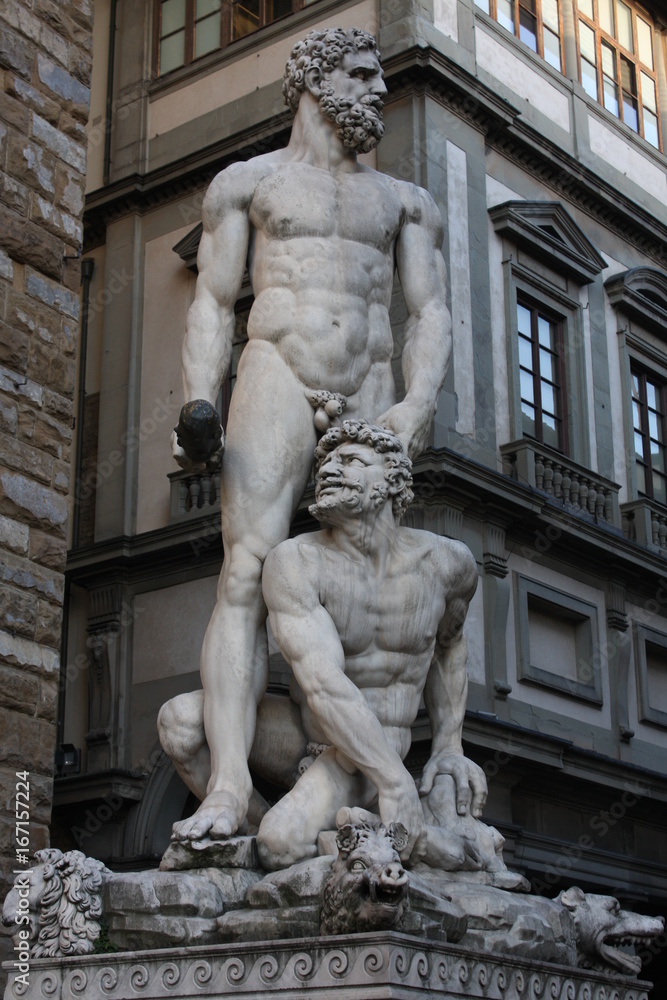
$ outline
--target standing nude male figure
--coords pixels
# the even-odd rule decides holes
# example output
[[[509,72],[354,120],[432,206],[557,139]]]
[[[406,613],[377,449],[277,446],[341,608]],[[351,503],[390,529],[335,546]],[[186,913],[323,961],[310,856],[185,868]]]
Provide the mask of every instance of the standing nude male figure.
[[[224,559],[216,604],[203,644],[201,662],[205,730],[211,754],[211,774],[206,797],[195,815],[174,825],[174,837],[182,839],[233,835],[244,820],[252,787],[247,761],[254,734],[257,705],[267,685],[266,610],[261,591],[262,564],[270,550],[289,535],[289,525],[309,477],[316,434],[306,390],[326,390],[347,396],[347,414],[369,418],[395,431],[413,458],[424,446],[451,351],[451,321],[445,302],[445,266],[441,255],[442,225],[438,209],[426,191],[358,164],[357,153],[370,151],[383,135],[381,108],[386,89],[373,37],[359,29],[311,32],[293,49],[282,88],[296,116],[287,148],[229,166],[214,179],[205,197],[196,296],[189,312],[183,352],[184,399],[214,404],[230,360],[236,301],[247,262],[255,299],[248,321],[248,343],[241,357],[227,425],[220,492],[222,509],[235,512],[223,524]],[[391,366],[393,344],[389,311],[395,267],[399,274],[409,314],[402,360],[406,389],[405,399],[397,404]],[[175,439],[174,455],[184,468],[196,468]]]

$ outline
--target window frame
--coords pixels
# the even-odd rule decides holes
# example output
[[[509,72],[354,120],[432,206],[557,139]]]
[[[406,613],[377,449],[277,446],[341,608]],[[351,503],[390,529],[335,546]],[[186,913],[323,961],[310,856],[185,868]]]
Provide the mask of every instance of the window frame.
[[[663,445],[667,452],[667,380],[659,375],[656,376],[656,370],[630,356],[630,398],[631,416],[633,435],[632,440],[633,444],[635,491],[638,499],[648,499],[655,503],[667,506],[667,500],[661,500],[655,497],[653,482],[653,464],[651,458],[650,443],[651,439],[648,418],[649,405],[646,390],[646,381],[648,375],[657,389],[662,410],[660,414],[662,427]],[[639,432],[642,438],[643,446],[643,459],[640,463],[634,445],[634,436],[637,431],[635,427],[632,412],[635,397],[632,390],[632,383],[635,376],[639,378],[643,387],[643,397],[639,400],[641,408],[641,420],[642,426]],[[637,471],[638,463],[644,466],[644,481],[647,489],[640,491],[638,486]],[[667,473],[659,473],[665,479],[667,484]]]
[[[529,435],[523,426],[524,411],[520,384],[519,388],[522,429],[522,437],[528,437],[564,455],[569,455],[569,442],[566,393],[567,372],[565,368],[563,331],[564,317],[545,308],[542,302],[526,294],[521,290],[517,290],[516,298],[517,320],[517,345],[520,337],[527,339],[518,329],[518,309],[520,305],[530,311],[532,362],[533,398],[533,407],[535,411],[535,435]],[[540,364],[540,347],[538,321],[540,316],[555,326],[555,345],[554,349],[557,383],[549,382],[554,386],[557,412],[553,415],[558,422],[558,446],[544,440],[542,393],[542,382],[547,381],[542,374]],[[519,361],[519,372],[526,371]]]
[[[663,147],[659,86],[657,64],[659,56],[658,49],[660,38],[655,29],[654,18],[631,0],[622,0],[623,4],[630,9],[632,17],[632,36],[634,52],[625,49],[617,38],[605,31],[600,24],[598,0],[591,0],[594,6],[594,16],[592,20],[579,9],[579,0],[576,0],[575,13],[576,26],[575,30],[577,54],[577,80],[583,86],[582,61],[580,37],[580,21],[593,31],[595,38],[596,72],[597,98],[585,91],[587,96],[617,120],[622,122],[633,134],[639,136],[653,148],[662,151]],[[634,64],[637,93],[637,114],[639,127],[635,130],[624,118],[624,91],[621,73],[621,55]],[[641,71],[654,81],[656,96],[656,122],[658,137],[657,147],[644,136],[644,105],[641,89]],[[618,115],[609,109],[604,102],[604,76],[602,64],[602,45],[603,41],[614,50],[614,61],[616,76],[614,81],[617,89]],[[638,53],[637,16],[648,23],[651,33],[653,69],[641,62]],[[616,20],[616,0],[613,0],[612,9]]]
[[[539,440],[524,433],[520,392],[517,306],[518,302],[528,300],[559,323],[562,371],[561,376],[563,442],[568,450],[555,449],[549,444],[544,445],[584,467],[590,467],[589,418],[586,385],[586,360],[584,352],[583,311],[581,303],[525,264],[509,258],[505,263],[506,273],[506,286],[505,290],[510,413],[511,440]]]
[[[634,623],[635,657],[636,674],[638,693],[638,722],[647,723],[667,729],[667,711],[652,705],[648,673],[647,643],[659,647],[664,651],[667,659],[667,635],[645,624]]]
[[[532,684],[587,703],[597,709],[603,708],[602,672],[600,658],[593,655],[599,644],[600,635],[597,605],[515,572],[514,579],[515,615],[517,643],[517,681]],[[530,614],[531,604],[537,611],[541,610],[555,619],[560,618],[573,624],[576,628],[575,643],[578,669],[583,661],[587,661],[588,670],[574,679],[532,664],[530,650]]]
[[[544,29],[542,11],[542,0],[536,0],[537,11],[536,15],[537,25],[536,31],[537,39],[537,49],[534,49],[520,37],[520,9],[525,6],[522,0],[508,0],[512,4],[514,29],[511,35],[537,55],[549,66],[555,71],[565,75],[565,62],[562,0],[558,0],[558,7],[560,70],[545,58],[544,51]],[[489,7],[488,16],[492,18],[497,25],[504,30],[509,30],[497,19],[497,0],[487,0]],[[478,0],[473,0],[476,6],[486,13]]]
[[[153,11],[153,42],[152,71],[154,80],[163,80],[180,70],[196,65],[207,57],[225,50],[231,45],[255,35],[258,31],[285,19],[312,4],[315,0],[292,0],[292,11],[272,20],[266,22],[266,11],[271,0],[259,0],[260,22],[257,29],[235,39],[231,37],[233,3],[224,1],[221,5],[221,25],[219,45],[198,56],[194,56],[196,0],[185,0],[185,55],[184,62],[162,74],[160,70],[161,27],[163,0],[155,0]]]

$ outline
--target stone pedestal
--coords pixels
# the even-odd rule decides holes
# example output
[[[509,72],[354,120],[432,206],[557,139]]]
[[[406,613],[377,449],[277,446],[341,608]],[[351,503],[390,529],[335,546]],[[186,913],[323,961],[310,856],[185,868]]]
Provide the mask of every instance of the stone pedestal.
[[[170,949],[157,952],[140,951],[52,960],[46,959],[31,960],[27,987],[16,981],[16,971],[7,963],[10,979],[4,1000],[139,1000],[189,1000],[200,997],[216,1000],[233,996],[251,1000],[275,993],[285,1000],[332,997],[359,1000],[439,996],[446,1000],[481,998],[497,1000],[648,1000],[649,984],[580,969],[507,957],[491,957],[456,945],[434,944],[397,932],[382,932],[348,936]]]

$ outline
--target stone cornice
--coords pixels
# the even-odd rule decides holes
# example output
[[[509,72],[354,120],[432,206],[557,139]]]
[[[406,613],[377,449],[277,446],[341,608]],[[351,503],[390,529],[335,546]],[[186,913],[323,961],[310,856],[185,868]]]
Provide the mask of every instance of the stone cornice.
[[[495,93],[475,76],[434,48],[415,46],[387,60],[384,65],[390,103],[408,94],[425,94],[439,101],[485,135],[488,144],[539,178],[561,197],[611,228],[663,267],[667,264],[667,228],[644,209],[521,119],[518,109]],[[84,253],[104,242],[104,229],[109,222],[130,212],[142,213],[205,186],[218,171],[231,162],[284,146],[289,136],[291,114],[286,111],[280,115],[190,154],[154,171],[133,175],[88,195],[86,199]]]

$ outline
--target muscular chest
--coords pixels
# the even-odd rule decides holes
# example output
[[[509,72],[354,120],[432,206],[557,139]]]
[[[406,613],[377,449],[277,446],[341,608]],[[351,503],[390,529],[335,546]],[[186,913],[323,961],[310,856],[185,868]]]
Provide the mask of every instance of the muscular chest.
[[[443,594],[434,594],[432,587],[423,586],[415,572],[388,572],[379,579],[346,564],[336,566],[334,575],[327,574],[328,583],[322,590],[320,599],[334,621],[346,655],[355,656],[378,650],[393,654],[416,654],[428,648],[432,643],[445,606]]]
[[[402,222],[402,208],[397,196],[375,175],[355,174],[335,178],[327,171],[300,164],[292,164],[260,181],[250,206],[250,218],[254,227],[270,239],[285,240],[303,238],[348,240],[368,245],[386,253],[392,246]]]

